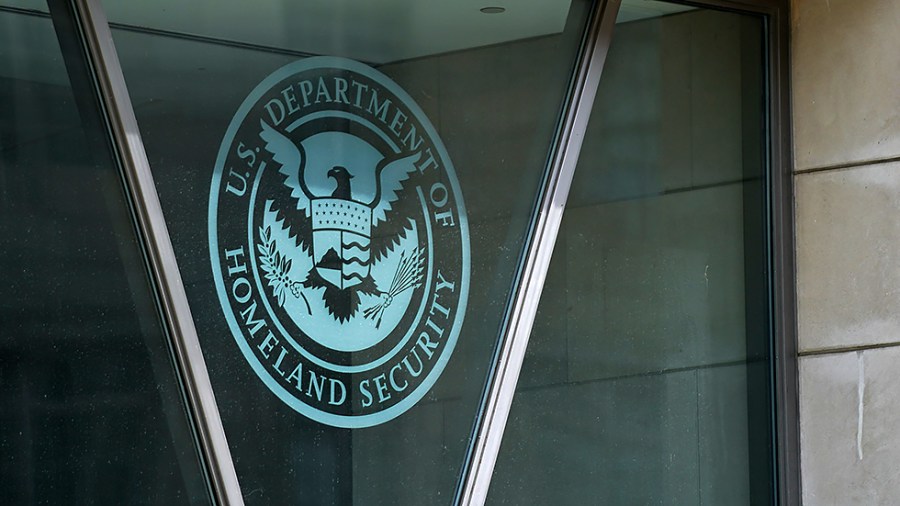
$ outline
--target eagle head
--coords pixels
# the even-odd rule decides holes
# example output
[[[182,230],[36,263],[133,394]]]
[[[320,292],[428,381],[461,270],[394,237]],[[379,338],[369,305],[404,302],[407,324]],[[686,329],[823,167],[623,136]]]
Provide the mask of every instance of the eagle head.
[[[345,167],[339,166],[335,166],[327,172],[327,176],[333,178],[338,181],[345,179],[350,179],[354,177],[353,175],[349,173]]]
[[[335,179],[336,183],[336,187],[331,197],[340,199],[351,200],[351,195],[350,180],[354,176],[348,172],[347,169],[341,166],[335,166],[327,172],[327,176]]]

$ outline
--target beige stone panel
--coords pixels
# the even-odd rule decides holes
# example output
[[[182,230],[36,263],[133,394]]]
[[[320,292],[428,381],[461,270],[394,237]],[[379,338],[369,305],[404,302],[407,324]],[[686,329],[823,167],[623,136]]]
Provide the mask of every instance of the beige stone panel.
[[[900,283],[900,163],[876,165],[861,168],[800,175],[796,181],[798,308],[800,349],[805,350],[900,341],[900,315],[896,301]]]
[[[895,504],[900,496],[900,476],[897,472],[897,463],[900,459],[900,437],[897,432],[900,421],[900,391],[896,387],[900,379],[900,348],[889,348],[822,356],[802,357],[800,363],[801,465],[804,505],[848,505],[852,504],[883,505]]]
[[[792,39],[793,119],[797,170],[890,157],[900,155],[900,95],[897,84],[900,80],[900,24],[900,2],[888,0],[833,0],[827,1],[793,0]]]

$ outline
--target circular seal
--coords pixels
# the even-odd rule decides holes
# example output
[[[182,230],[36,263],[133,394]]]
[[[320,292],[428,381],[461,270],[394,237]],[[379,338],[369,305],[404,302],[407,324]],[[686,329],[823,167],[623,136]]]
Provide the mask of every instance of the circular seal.
[[[424,396],[442,372],[454,348],[465,313],[470,267],[467,216],[453,165],[433,126],[411,97],[385,75],[356,61],[316,56],[287,65],[263,80],[247,97],[232,120],[220,147],[211,183],[208,224],[212,272],[223,313],[241,353],[265,385],[286,404],[314,421],[350,429],[381,424],[403,413]]]

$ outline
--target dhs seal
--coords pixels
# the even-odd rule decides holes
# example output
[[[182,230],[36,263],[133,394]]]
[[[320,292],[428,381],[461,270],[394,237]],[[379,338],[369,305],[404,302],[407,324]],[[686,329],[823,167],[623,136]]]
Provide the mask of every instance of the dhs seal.
[[[406,92],[384,75],[356,61],[317,56],[285,66],[265,79],[251,92],[234,117],[221,144],[212,179],[209,204],[209,243],[214,281],[225,318],[243,356],[263,383],[287,405],[313,420],[339,427],[365,427],[383,423],[405,412],[426,394],[447,364],[459,334],[466,306],[470,266],[466,211],[451,160],[429,120]]]

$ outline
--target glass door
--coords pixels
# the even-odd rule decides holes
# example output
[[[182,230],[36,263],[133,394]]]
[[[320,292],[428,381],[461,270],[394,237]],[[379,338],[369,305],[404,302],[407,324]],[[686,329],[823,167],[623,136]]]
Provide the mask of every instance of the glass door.
[[[771,504],[776,495],[775,396],[775,220],[770,73],[771,16],[647,0],[530,0],[512,3],[264,0],[260,2],[52,0],[49,8],[22,0],[0,0],[0,171],[0,265],[11,274],[0,317],[0,447],[11,458],[0,466],[0,495],[21,504],[83,496],[89,503],[354,504]]]
[[[773,499],[769,302],[772,283],[767,262],[769,243],[766,221],[766,120],[763,17],[658,2],[626,1],[621,6],[585,138],[489,494],[490,504],[769,504]]]
[[[104,3],[185,285],[245,500],[249,504],[451,504],[531,224],[591,7],[590,1],[569,2],[535,2],[498,9],[470,3],[273,1],[222,8],[220,2]]]

